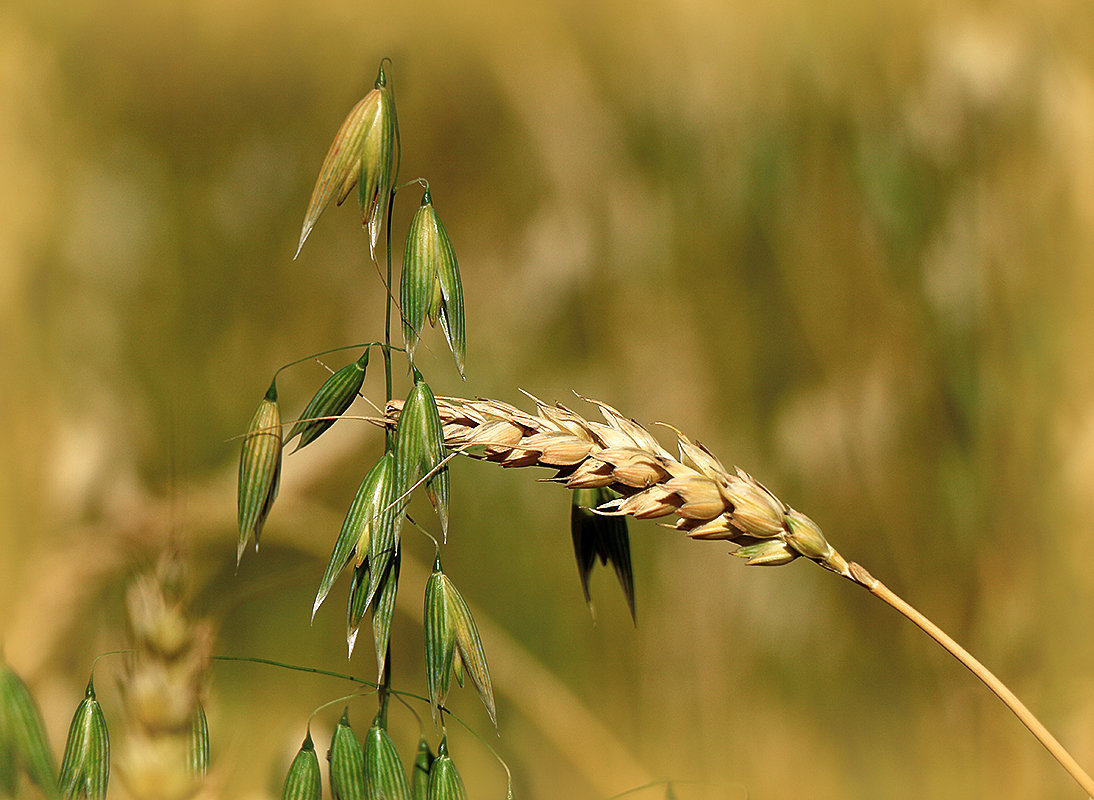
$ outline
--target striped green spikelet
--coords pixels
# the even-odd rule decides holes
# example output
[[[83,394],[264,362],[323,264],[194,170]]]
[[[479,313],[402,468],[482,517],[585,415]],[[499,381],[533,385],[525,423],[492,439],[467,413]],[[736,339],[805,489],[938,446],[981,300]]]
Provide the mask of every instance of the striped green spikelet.
[[[257,549],[262,528],[278,492],[282,459],[281,415],[277,397],[276,383],[272,381],[269,389],[253,415],[242,445],[239,469],[238,488],[238,526],[237,565],[248,542],[253,538]]]

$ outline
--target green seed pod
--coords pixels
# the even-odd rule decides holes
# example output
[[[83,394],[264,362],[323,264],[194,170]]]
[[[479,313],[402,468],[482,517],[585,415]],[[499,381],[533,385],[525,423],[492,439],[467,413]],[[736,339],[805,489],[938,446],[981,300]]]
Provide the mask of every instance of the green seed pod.
[[[491,682],[483,646],[475,623],[468,606],[454,586],[449,580],[449,611],[455,633],[456,647],[460,661],[466,668],[490,717],[493,724],[497,727],[496,711]]]
[[[431,765],[427,796],[427,800],[467,800],[467,794],[461,777],[448,753],[446,740],[442,739],[438,750],[438,754]]]
[[[89,680],[84,699],[79,705],[72,720],[62,761],[58,783],[62,796],[67,800],[83,795],[90,800],[102,800],[106,796],[110,766],[110,744],[105,718],[95,695],[93,682]]]
[[[448,611],[448,598],[449,585],[445,580],[438,557],[435,562],[433,571],[427,581],[425,593],[424,621],[427,690],[435,724],[437,720],[437,709],[443,704],[447,694],[455,644],[455,634]]]
[[[395,528],[400,529],[411,490],[422,476],[430,475],[425,482],[426,491],[439,517],[443,535],[447,535],[450,483],[447,465],[441,466],[445,456],[443,427],[439,417],[435,397],[428,385],[415,370],[416,381],[404,404],[395,433],[395,497],[401,498]]]
[[[322,792],[320,767],[309,730],[303,743],[288,771],[283,789],[282,800],[320,800]]]
[[[339,206],[357,184],[364,223],[369,235],[370,255],[375,258],[374,251],[388,198],[398,170],[399,148],[399,133],[393,92],[388,84],[383,62],[381,62],[374,89],[353,108],[339,129],[323,163],[307,208],[296,254],[298,256],[303,244],[322,213],[333,198]]]
[[[412,361],[427,320],[432,325],[440,322],[459,371],[463,377],[466,345],[462,285],[455,252],[450,239],[433,206],[430,191],[426,189],[420,206],[412,219],[405,249],[400,291],[400,300],[403,311],[403,332],[408,356]]]
[[[463,685],[463,668],[467,670],[496,728],[496,711],[491,682],[482,642],[469,608],[452,582],[442,571],[438,556],[426,588],[424,615],[426,642],[427,686],[435,721],[438,708],[444,703],[452,671],[456,671],[458,682]]]
[[[191,729],[188,768],[189,774],[197,776],[203,776],[207,774],[209,758],[209,731],[207,718],[203,707],[199,702],[193,714]]]
[[[372,530],[384,519],[390,500],[390,481],[393,457],[386,453],[370,470],[361,482],[349,509],[322,580],[313,605],[312,620],[328,594],[334,582],[356,552],[355,566],[359,567],[366,562]]]
[[[364,746],[364,769],[366,796],[370,798],[383,798],[383,800],[411,800],[411,791],[402,764],[395,747],[386,730],[380,723],[378,718],[366,735]]]
[[[589,590],[589,577],[598,558],[603,565],[611,564],[625,595],[632,621],[636,622],[635,609],[635,594],[627,528],[624,516],[597,514],[594,509],[615,499],[615,495],[609,490],[602,488],[576,489],[572,495],[571,522],[572,540],[585,600],[595,621],[595,613]]]
[[[322,385],[300,415],[300,420],[293,426],[285,440],[286,444],[299,434],[300,439],[293,451],[294,452],[308,445],[333,425],[336,417],[341,416],[349,407],[357,397],[362,387],[369,358],[369,352],[367,348],[361,358],[333,373]]]
[[[332,797],[336,800],[365,800],[364,769],[362,746],[349,724],[347,708],[343,714],[334,733],[330,750],[330,777]]]
[[[21,763],[31,781],[38,785],[47,797],[56,797],[58,793],[53,761],[40,712],[24,682],[5,662],[0,661],[0,796],[15,796],[17,784],[17,769]]]
[[[359,203],[362,210],[362,221],[368,232],[370,247],[370,256],[375,259],[374,251],[382,224],[392,186],[395,181],[399,165],[399,132],[393,91],[388,84],[383,62],[380,63],[374,91],[378,93],[377,108],[374,122],[366,133],[362,143],[360,177],[358,184]]]
[[[281,467],[282,446],[281,419],[275,382],[271,382],[269,389],[253,415],[242,446],[239,470],[238,495],[238,518],[239,536],[237,550],[237,565],[248,542],[253,537],[257,548],[262,528],[278,491]]]

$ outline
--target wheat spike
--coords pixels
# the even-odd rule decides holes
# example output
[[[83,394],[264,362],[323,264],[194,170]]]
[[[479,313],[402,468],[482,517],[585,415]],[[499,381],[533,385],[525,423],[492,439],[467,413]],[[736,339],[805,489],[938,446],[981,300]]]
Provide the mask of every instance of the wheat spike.
[[[678,455],[669,453],[648,430],[605,403],[581,397],[598,408],[604,421],[591,421],[560,404],[551,406],[531,396],[537,407],[534,414],[497,400],[441,397],[436,399],[446,446],[509,467],[540,466],[557,470],[551,480],[572,489],[609,487],[621,496],[597,507],[598,513],[648,519],[676,516],[674,522],[666,525],[695,539],[728,540],[740,546],[735,554],[747,559],[750,565],[779,565],[803,556],[857,583],[851,566],[830,545],[812,520],[783,503],[753,477],[740,469],[727,470],[713,454],[675,429]],[[394,400],[387,407],[387,424],[397,421],[403,403]]]
[[[775,566],[805,557],[864,588],[913,622],[980,679],[1008,707],[1072,777],[1094,799],[1094,780],[1006,685],[958,643],[856,562],[844,560],[827,541],[816,523],[783,502],[740,468],[729,472],[711,452],[668,425],[677,437],[678,456],[671,455],[647,430],[603,402],[581,397],[598,408],[605,422],[589,421],[561,404],[550,406],[529,395],[536,405],[536,414],[527,413],[507,403],[486,399],[436,398],[446,448],[511,467],[540,466],[557,470],[549,479],[573,489],[607,487],[621,496],[594,509],[598,513],[647,519],[675,516],[675,522],[665,525],[697,539],[727,540],[739,546],[734,555],[747,559],[748,565]],[[389,402],[382,425],[394,426],[401,412],[402,402]]]

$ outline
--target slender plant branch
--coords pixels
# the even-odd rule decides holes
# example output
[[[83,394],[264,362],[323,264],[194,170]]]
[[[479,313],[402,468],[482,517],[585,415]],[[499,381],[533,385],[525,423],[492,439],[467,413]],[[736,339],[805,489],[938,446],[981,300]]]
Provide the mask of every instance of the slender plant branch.
[[[277,369],[274,374],[274,380],[278,377],[282,371],[298,364],[314,359],[318,359],[323,356],[352,349],[369,348],[376,346],[380,346],[380,342],[366,342],[357,344],[340,346],[322,351],[290,361]],[[386,345],[390,348],[390,342]]]
[[[389,193],[385,227],[386,275],[385,332],[385,346],[383,350],[385,370],[385,396],[387,403],[393,399],[393,388],[391,354],[391,326],[393,298],[391,289],[393,272],[392,264],[391,221],[396,191],[394,186]],[[388,428],[385,432],[386,449],[390,449],[394,442],[394,431]]]
[[[89,672],[92,677],[99,661],[103,658],[108,656],[128,654],[132,654],[136,651],[130,647],[125,649],[120,649],[104,652],[95,657],[90,668]]]
[[[934,623],[855,562],[850,562],[848,577],[899,612],[933,639],[983,682],[1017,717],[1034,736],[1085,791],[1090,797],[1094,797],[1094,779],[1081,767],[1070,753],[1047,729],[1019,698],[1004,683],[963,647]]]
[[[293,664],[266,658],[222,655],[213,655],[210,660],[230,662],[253,663],[277,667],[290,670],[330,677],[355,683],[378,691],[384,688],[379,683],[344,673],[318,668]],[[391,689],[390,685],[385,689],[389,694],[403,699],[408,698],[428,704],[430,699],[421,695],[410,691]],[[451,715],[446,707],[444,710]]]

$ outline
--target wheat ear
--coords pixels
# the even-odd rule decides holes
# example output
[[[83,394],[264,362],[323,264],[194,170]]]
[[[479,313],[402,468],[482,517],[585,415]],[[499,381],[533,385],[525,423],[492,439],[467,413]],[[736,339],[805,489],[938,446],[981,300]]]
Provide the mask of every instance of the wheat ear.
[[[437,402],[446,447],[509,467],[541,466],[557,471],[548,479],[572,489],[607,487],[619,496],[595,509],[598,513],[648,519],[675,516],[669,527],[696,539],[727,540],[738,545],[733,554],[756,566],[780,565],[804,557],[870,591],[917,625],[989,687],[1090,796],[1094,798],[1094,780],[1007,686],[947,634],[855,562],[844,559],[827,541],[817,524],[781,501],[742,469],[727,470],[713,454],[672,427],[677,439],[678,457],[669,452],[644,428],[601,401],[582,398],[598,407],[605,422],[588,420],[560,404],[551,406],[535,398],[535,414],[497,400],[438,397]],[[394,400],[386,408],[386,423],[394,426],[403,404]]]

